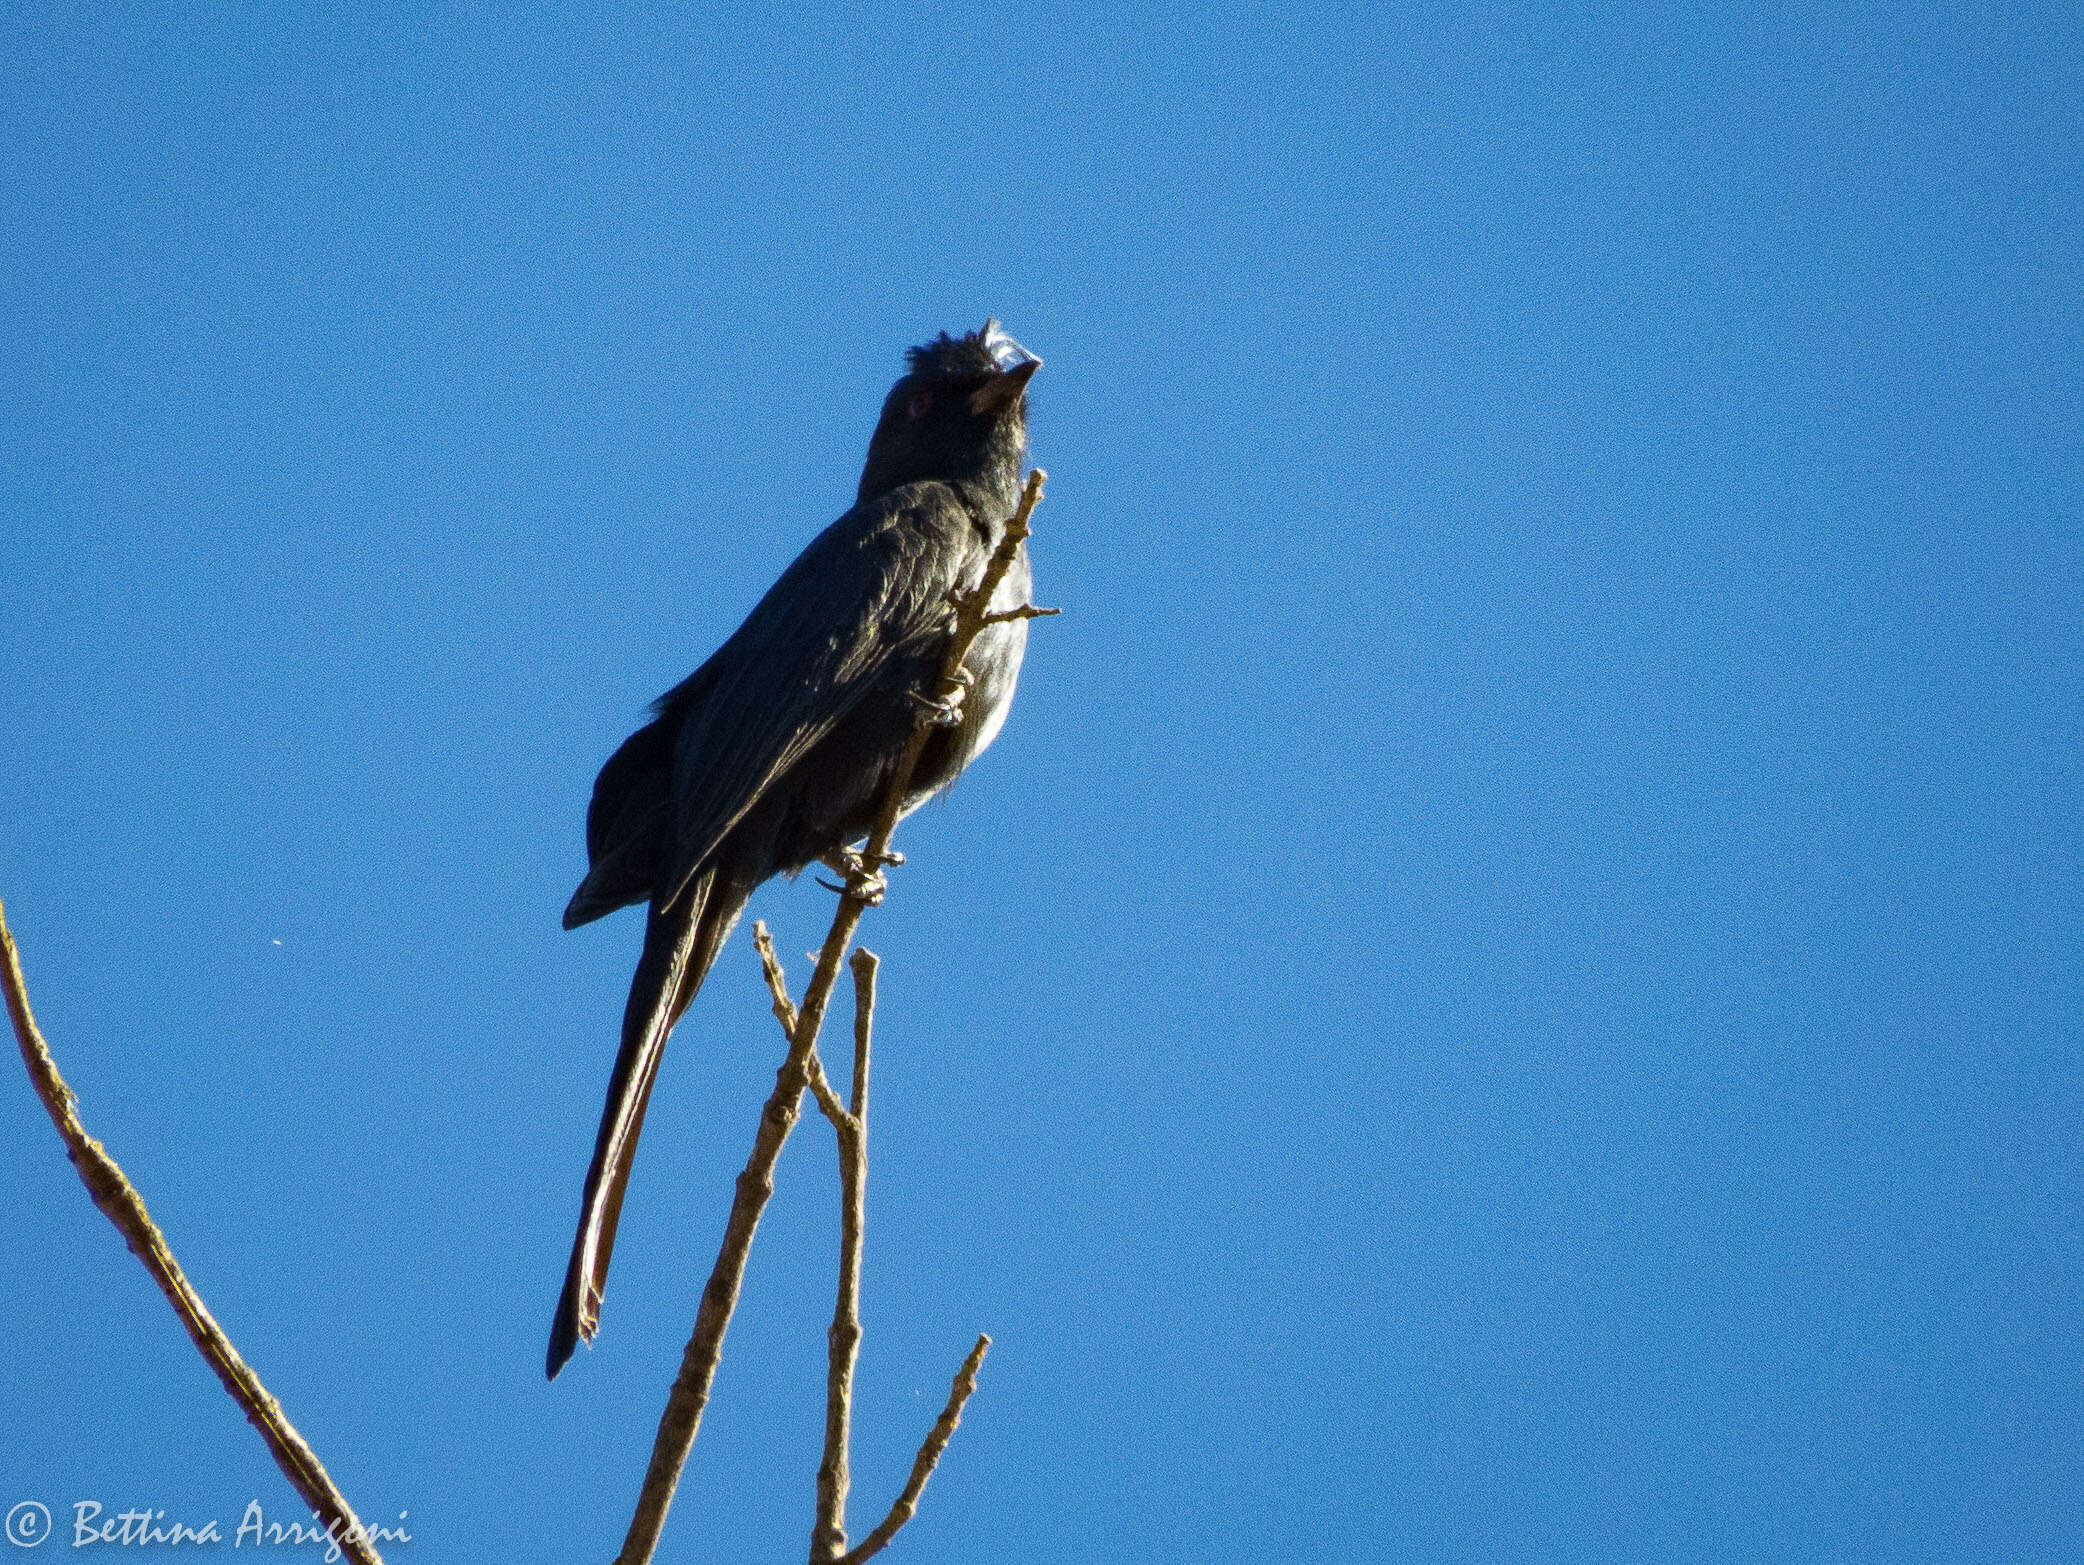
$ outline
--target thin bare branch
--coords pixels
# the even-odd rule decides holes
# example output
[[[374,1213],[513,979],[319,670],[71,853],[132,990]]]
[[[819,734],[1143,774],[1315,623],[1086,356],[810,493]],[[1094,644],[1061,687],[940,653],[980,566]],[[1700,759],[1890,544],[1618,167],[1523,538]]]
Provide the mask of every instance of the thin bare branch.
[[[764,921],[755,921],[754,940],[771,996],[773,1012],[781,1024],[786,1040],[793,1042],[797,1020],[797,1009],[788,991],[785,974]]]
[[[278,1467],[338,1540],[341,1552],[359,1565],[383,1565],[351,1505],[333,1483],[316,1454],[288,1420],[281,1407],[235,1349],[187,1278],[134,1186],[101,1144],[89,1136],[76,1110],[77,1099],[63,1079],[31,1011],[18,952],[0,906],[0,985],[27,1072],[91,1198],[136,1254],[177,1313],[194,1344],[264,1440]]]
[[[863,1125],[864,1139],[868,1096],[869,1061],[879,959],[875,953],[865,948],[855,950],[850,962],[856,985],[855,1052],[850,1108],[851,1116]]]
[[[895,862],[888,848],[920,758],[940,716],[960,703],[965,686],[959,675],[965,656],[986,622],[991,601],[1029,535],[1031,517],[1042,496],[1046,473],[1031,469],[1018,507],[975,590],[949,595],[956,614],[934,689],[925,692],[904,754],[892,774],[868,842],[853,863],[801,1005],[790,1019],[785,985],[775,990],[779,962],[772,964],[769,983],[791,1045],[763,1111],[750,1160],[738,1178],[722,1244],[662,1417],[642,1489],[616,1565],[649,1565],[676,1487],[700,1425],[758,1222],[773,1191],[773,1168],[799,1115],[801,1095],[815,1076],[823,1077],[814,1049],[838,974],[864,911],[879,902],[885,888],[882,867]]]
[[[812,1050],[808,1063],[807,1083],[824,1116],[838,1129],[847,1119],[847,1110],[824,1074],[819,1056]]]
[[[904,1489],[885,1518],[856,1549],[842,1557],[835,1565],[859,1565],[881,1551],[915,1515],[919,1498],[960,1421],[964,1405],[976,1388],[978,1371],[992,1339],[982,1334],[954,1379],[948,1401],[922,1445]]]
[[[796,1009],[788,993],[785,975],[764,921],[755,921],[754,938],[773,1001],[772,1008],[783,1029],[785,1040],[793,1043],[797,1017]],[[814,1046],[807,1057],[807,1084],[829,1120],[835,1115],[844,1116],[846,1112],[824,1072]]]
[[[861,1261],[865,1226],[865,1204],[868,1076],[878,958],[864,947],[855,951],[849,964],[855,980],[855,1051],[850,1109],[838,1110],[836,1096],[826,1112],[837,1136],[842,1203],[840,1267],[833,1320],[828,1335],[828,1404],[824,1447],[817,1479],[817,1514],[810,1551],[811,1565],[839,1559],[846,1551],[845,1509],[850,1480],[849,1445],[853,1382],[862,1334],[859,1315]]]

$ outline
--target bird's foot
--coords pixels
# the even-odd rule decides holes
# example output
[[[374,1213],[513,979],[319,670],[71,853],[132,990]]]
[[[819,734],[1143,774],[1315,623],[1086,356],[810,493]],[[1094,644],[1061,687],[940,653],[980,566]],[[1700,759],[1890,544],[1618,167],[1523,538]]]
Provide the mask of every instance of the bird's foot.
[[[962,722],[961,710],[963,698],[975,679],[964,669],[958,669],[946,695],[932,698],[916,690],[907,693],[916,707],[926,714],[935,727],[956,727]]]
[[[904,854],[892,850],[873,856],[848,848],[841,848],[822,856],[820,862],[844,878],[840,885],[820,879],[818,883],[838,893],[856,895],[868,906],[878,906],[887,890],[887,881],[882,872],[883,867],[900,865],[905,862]]]

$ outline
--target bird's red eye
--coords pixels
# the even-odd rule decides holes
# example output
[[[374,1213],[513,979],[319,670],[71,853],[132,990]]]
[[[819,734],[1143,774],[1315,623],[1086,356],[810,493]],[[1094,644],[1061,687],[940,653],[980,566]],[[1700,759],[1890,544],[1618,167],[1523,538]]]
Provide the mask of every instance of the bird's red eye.
[[[920,390],[913,395],[908,405],[908,416],[914,419],[922,417],[931,407],[934,393],[930,390]]]

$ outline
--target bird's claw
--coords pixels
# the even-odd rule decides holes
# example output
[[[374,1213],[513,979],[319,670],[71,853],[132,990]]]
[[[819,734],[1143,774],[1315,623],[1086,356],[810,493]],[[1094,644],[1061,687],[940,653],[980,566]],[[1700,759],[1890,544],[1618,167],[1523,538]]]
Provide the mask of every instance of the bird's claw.
[[[904,855],[893,850],[872,856],[852,849],[842,848],[822,856],[821,862],[845,878],[841,885],[819,878],[818,883],[837,893],[857,895],[868,906],[878,906],[887,890],[887,881],[882,872],[883,867],[904,864]]]
[[[879,906],[888,888],[886,879],[880,870],[870,871],[864,867],[842,884],[836,884],[818,877],[818,884],[838,894],[857,897],[866,907]]]
[[[879,871],[842,884],[831,882],[817,876],[817,883],[826,889],[843,896],[855,896],[867,907],[879,906],[887,891],[887,880]]]
[[[963,682],[958,682],[955,688],[944,698],[929,697],[917,691],[908,692],[911,701],[927,716],[934,727],[953,727],[960,724],[963,689]]]

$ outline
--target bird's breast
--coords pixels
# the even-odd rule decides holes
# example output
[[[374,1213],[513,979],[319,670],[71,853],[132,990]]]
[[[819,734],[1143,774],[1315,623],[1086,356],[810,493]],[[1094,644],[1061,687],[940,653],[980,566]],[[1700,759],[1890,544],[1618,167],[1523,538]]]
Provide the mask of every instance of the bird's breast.
[[[1025,650],[1028,621],[1021,619],[986,625],[971,646],[963,664],[976,683],[966,697],[964,765],[982,753],[997,736],[1009,712]],[[1024,550],[996,591],[990,607],[993,612],[1007,612],[1028,604],[1032,576]]]

